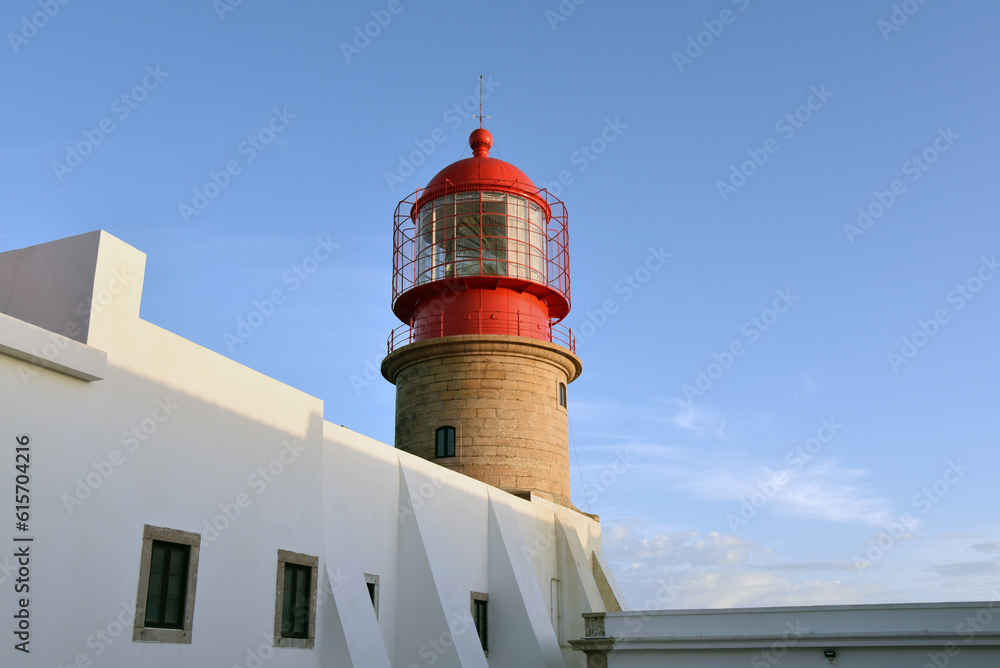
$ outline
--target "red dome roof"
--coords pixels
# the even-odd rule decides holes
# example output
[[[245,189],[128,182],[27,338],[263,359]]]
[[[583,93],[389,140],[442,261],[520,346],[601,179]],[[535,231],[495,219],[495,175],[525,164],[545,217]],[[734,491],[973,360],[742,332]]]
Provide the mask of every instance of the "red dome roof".
[[[489,151],[492,146],[492,135],[485,129],[479,128],[470,133],[469,144],[473,151],[473,156],[450,164],[433,177],[420,195],[420,199],[430,196],[435,196],[442,191],[451,190],[461,184],[463,190],[478,189],[492,185],[504,185],[503,191],[523,190],[532,195],[536,195],[538,189],[522,171],[513,165],[499,159],[489,157]]]

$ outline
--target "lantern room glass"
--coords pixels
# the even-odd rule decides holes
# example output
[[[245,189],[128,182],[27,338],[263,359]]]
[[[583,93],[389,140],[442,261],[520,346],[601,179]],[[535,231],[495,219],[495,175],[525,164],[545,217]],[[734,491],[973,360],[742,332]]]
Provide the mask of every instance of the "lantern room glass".
[[[527,199],[506,193],[483,191],[474,191],[445,195],[424,204],[417,215],[416,284],[459,277],[480,276],[508,277],[546,283],[545,266],[546,223],[544,213],[537,204]]]

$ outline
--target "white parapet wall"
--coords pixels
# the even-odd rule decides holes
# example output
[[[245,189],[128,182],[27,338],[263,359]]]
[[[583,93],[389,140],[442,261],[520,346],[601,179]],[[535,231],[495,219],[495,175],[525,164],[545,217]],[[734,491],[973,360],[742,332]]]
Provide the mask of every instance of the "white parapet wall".
[[[590,568],[595,546],[600,544],[598,521],[543,500],[528,501],[327,422],[324,497],[327,564],[337,564],[339,571],[329,573],[340,620],[350,619],[353,632],[346,642],[353,654],[364,655],[369,663],[354,661],[354,665],[435,666],[487,666],[470,614],[473,591],[489,595],[489,666],[579,666],[583,656],[567,643],[583,632],[582,611],[606,610]],[[379,576],[381,591],[377,620],[363,586],[366,574]]]
[[[586,614],[587,636],[572,643],[588,653],[592,665],[619,668],[635,668],[667,665],[678,668],[769,668],[775,665],[822,668],[826,666],[896,668],[992,668],[1000,665],[1000,594],[993,592],[993,598],[983,602],[786,607],[705,610],[660,610]]]

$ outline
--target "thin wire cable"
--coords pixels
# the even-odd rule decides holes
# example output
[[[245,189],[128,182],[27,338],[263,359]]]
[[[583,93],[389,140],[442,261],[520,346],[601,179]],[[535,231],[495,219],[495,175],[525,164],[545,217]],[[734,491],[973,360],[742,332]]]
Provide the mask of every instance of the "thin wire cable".
[[[587,496],[580,463],[578,451],[575,444],[575,438],[572,426],[572,421],[568,417],[568,422],[571,441],[577,465],[582,487],[584,492],[585,501],[586,501],[589,514],[593,514],[590,506],[589,497]]]

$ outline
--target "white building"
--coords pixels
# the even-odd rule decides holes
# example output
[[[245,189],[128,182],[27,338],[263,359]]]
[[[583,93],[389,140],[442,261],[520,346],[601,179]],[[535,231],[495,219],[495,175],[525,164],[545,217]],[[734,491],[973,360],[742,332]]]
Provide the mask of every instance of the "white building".
[[[0,255],[0,427],[7,464],[0,485],[8,527],[0,560],[0,602],[13,630],[0,650],[0,665],[7,666],[426,666],[578,666],[584,657],[567,642],[585,635],[582,613],[621,609],[615,584],[600,554],[600,525],[595,519],[541,499],[522,499],[325,421],[322,402],[138,318],[146,256],[105,232],[94,232]],[[24,532],[15,528],[15,505],[23,506]],[[290,597],[309,603],[300,610],[288,607]],[[161,560],[175,568],[161,574]],[[481,642],[476,626],[489,632]]]

